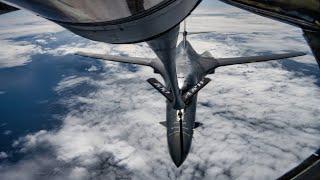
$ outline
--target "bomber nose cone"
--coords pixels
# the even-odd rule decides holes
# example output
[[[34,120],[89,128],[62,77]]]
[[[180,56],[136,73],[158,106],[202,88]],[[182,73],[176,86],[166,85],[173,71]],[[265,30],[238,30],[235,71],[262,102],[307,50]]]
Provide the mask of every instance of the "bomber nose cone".
[[[168,142],[169,150],[171,157],[173,161],[177,167],[180,167],[181,165],[185,160],[190,150],[191,143],[191,139],[189,135],[183,134],[181,136],[180,132],[178,132],[168,137]]]

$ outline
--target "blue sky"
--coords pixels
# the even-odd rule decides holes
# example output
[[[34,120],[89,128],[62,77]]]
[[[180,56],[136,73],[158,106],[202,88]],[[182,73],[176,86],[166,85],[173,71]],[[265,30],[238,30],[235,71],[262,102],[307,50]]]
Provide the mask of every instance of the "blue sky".
[[[235,8],[231,6],[221,2],[217,0],[203,0],[201,4],[200,5],[201,8],[209,9],[208,8],[215,10],[213,9],[217,9],[216,8],[221,10],[222,9],[227,9],[232,8],[230,9]]]
[[[225,6],[223,3],[217,0],[203,0],[202,5],[217,6]]]

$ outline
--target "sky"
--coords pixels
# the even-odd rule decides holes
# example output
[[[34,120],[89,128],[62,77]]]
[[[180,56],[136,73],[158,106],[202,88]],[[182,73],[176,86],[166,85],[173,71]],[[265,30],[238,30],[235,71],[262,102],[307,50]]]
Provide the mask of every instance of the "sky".
[[[320,91],[320,76],[318,67],[299,29],[245,12],[222,4],[223,8],[217,9],[213,6],[198,9],[188,20],[188,31],[210,31],[212,32],[189,37],[190,42],[199,53],[208,51],[215,57],[249,56],[298,50],[308,52],[307,56],[274,62],[233,66],[218,69],[215,75],[210,75],[212,82],[199,93],[197,120],[204,124],[195,133],[191,151],[185,163],[177,170],[168,153],[166,138],[166,130],[158,123],[165,119],[165,100],[161,101],[162,96],[144,81],[151,77],[161,78],[149,68],[95,60],[73,56],[76,51],[83,51],[140,57],[156,57],[145,43],[126,45],[112,45],[90,41],[73,34],[52,23],[26,12],[15,12],[0,17],[0,72],[11,71],[21,68],[31,69],[30,76],[34,75],[39,63],[43,66],[66,70],[56,75],[60,77],[50,87],[50,91],[54,92],[59,99],[55,102],[65,108],[58,118],[61,125],[53,129],[41,128],[15,138],[10,145],[23,156],[16,162],[8,161],[16,152],[4,151],[0,153],[0,179],[16,180],[21,179],[68,179],[114,179],[118,178],[139,179],[210,179],[225,180],[234,179],[243,180],[257,179],[268,180],[275,179],[299,163],[320,147],[319,135]],[[8,133],[15,134],[15,130],[11,129],[5,124],[0,124],[2,134]],[[0,85],[0,98],[10,95],[10,91]],[[204,3],[216,4],[216,1],[205,1]],[[51,100],[41,99],[40,104]]]
[[[221,2],[222,1],[216,0],[203,0],[200,5],[200,8],[206,9],[204,8],[210,8],[214,11],[221,9],[221,8],[226,9],[235,9],[229,5],[226,4]]]

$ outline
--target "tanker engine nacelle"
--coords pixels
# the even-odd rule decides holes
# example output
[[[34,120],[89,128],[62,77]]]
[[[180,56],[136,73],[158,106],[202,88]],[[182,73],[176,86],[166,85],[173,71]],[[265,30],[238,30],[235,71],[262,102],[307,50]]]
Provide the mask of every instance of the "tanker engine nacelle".
[[[4,2],[16,7],[29,10],[41,16],[57,23],[78,35],[82,36],[91,40],[117,44],[120,43],[130,43],[146,41],[163,33],[171,29],[180,23],[184,18],[188,16],[195,7],[199,4],[201,0],[5,0]]]

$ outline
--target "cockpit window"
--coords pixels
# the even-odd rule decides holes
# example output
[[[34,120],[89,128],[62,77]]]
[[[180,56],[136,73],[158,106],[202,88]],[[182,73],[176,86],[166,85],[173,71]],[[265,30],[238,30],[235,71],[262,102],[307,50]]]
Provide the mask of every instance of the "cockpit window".
[[[116,20],[132,16],[141,13],[148,11],[151,8],[171,0],[6,0],[19,5],[49,19],[58,21],[67,22],[79,23],[100,22],[104,22]]]

